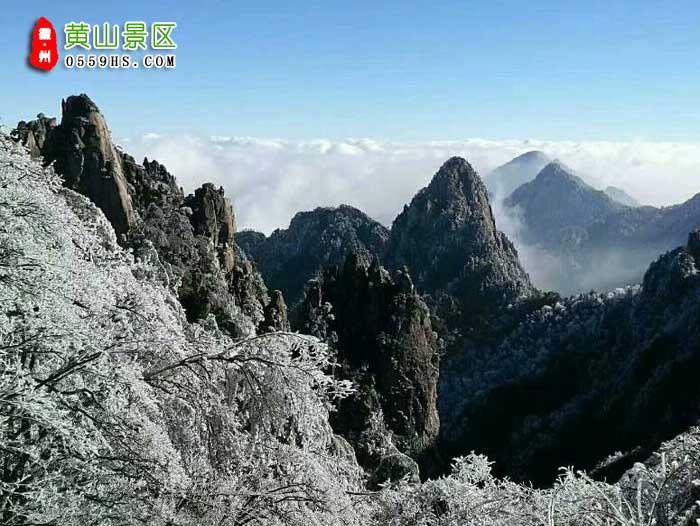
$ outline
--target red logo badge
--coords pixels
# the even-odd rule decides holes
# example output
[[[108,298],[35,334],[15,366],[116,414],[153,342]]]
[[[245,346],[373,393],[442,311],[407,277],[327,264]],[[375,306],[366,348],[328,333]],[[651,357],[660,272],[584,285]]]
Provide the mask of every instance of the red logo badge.
[[[50,21],[42,16],[37,22],[34,28],[32,39],[32,47],[29,60],[30,64],[35,67],[47,71],[52,69],[58,62],[58,54],[57,37],[53,26]]]

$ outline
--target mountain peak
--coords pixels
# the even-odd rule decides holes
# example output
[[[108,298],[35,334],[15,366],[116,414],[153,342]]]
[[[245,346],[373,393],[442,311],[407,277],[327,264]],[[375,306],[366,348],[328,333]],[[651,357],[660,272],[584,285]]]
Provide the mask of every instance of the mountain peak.
[[[508,196],[517,188],[523,184],[532,180],[551,159],[541,151],[533,150],[524,153],[514,158],[508,162],[496,168],[488,174],[485,180],[490,191],[498,198],[502,198]]]
[[[547,164],[533,180],[517,188],[504,202],[507,208],[518,208],[524,228],[521,235],[526,242],[540,244],[544,246],[558,246],[566,235],[573,239],[581,235],[581,229],[598,220],[606,218],[611,214],[622,210],[625,206],[615,201],[604,192],[597,190],[589,185],[569,168],[559,161],[555,160]]]
[[[497,230],[486,189],[478,174],[464,158],[451,157],[437,172],[429,185],[418,193],[392,224],[388,261],[392,268],[407,267],[419,290],[429,293],[444,289],[455,295],[461,306],[461,311],[468,323],[474,324],[482,312],[498,305],[511,302],[530,293],[532,289],[527,275],[520,266],[515,249],[506,236]]]
[[[540,161],[546,163],[550,161],[549,157],[541,151],[537,150],[532,150],[519,155],[507,163],[505,164],[514,164],[522,162],[527,162]]]
[[[291,219],[288,229],[277,229],[268,237],[255,233],[247,233],[237,236],[237,242],[241,244],[244,250],[256,263],[266,281],[271,287],[281,290],[287,300],[292,306],[301,299],[308,280],[317,275],[320,269],[333,265],[341,265],[349,254],[353,252],[362,253],[367,260],[383,257],[389,233],[385,227],[358,209],[348,205],[341,205],[337,207],[319,207],[313,210],[299,212]]]
[[[418,194],[424,193],[444,207],[449,207],[450,203],[455,204],[461,201],[470,207],[483,208],[489,208],[487,215],[491,215],[486,189],[478,174],[466,159],[454,156],[447,160],[434,175],[429,185]]]
[[[535,179],[537,181],[547,181],[551,182],[557,180],[570,182],[583,187],[590,187],[581,178],[574,174],[572,170],[559,160],[555,159],[547,164],[539,173]]]
[[[473,168],[467,160],[462,157],[458,156],[453,156],[443,163],[443,164],[436,174],[437,175],[445,171],[464,172],[469,171],[474,172]]]
[[[135,225],[138,216],[129,193],[129,186],[122,164],[122,156],[114,146],[105,119],[94,102],[85,94],[70,96],[62,102],[62,115],[60,125],[40,114],[37,120],[28,123],[20,122],[17,129],[20,140],[29,146],[34,156],[42,156],[45,165],[53,163],[55,171],[62,175],[67,186],[90,198],[104,213],[113,226],[118,235],[125,234]]]

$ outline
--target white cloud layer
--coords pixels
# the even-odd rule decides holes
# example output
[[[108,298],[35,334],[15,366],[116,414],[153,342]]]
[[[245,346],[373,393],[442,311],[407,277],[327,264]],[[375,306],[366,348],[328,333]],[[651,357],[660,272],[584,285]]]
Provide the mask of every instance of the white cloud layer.
[[[512,140],[496,141],[476,139],[414,143],[387,142],[362,139],[341,141],[319,140],[297,141],[219,136],[207,138],[191,136],[165,137],[150,132],[138,141],[125,142],[130,153],[159,160],[174,174],[185,191],[191,191],[206,181],[223,186],[234,205],[239,228],[254,228],[268,234],[276,228],[285,228],[296,212],[322,206],[353,205],[388,226],[414,194],[428,183],[433,174],[448,157],[455,155],[464,156],[482,174],[524,152],[536,149],[561,160],[599,189],[611,184],[620,187],[645,204],[666,205],[682,202],[700,191],[700,143],[627,142],[555,142],[532,140]]]

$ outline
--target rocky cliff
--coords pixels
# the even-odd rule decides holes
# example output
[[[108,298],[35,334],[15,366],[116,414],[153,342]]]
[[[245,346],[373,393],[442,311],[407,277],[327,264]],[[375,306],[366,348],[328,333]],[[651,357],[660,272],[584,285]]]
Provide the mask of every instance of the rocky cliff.
[[[231,204],[222,190],[206,183],[191,195],[185,196],[168,170],[156,161],[145,160],[141,165],[113,144],[108,127],[96,104],[86,95],[68,97],[62,104],[61,124],[42,115],[30,122],[20,122],[14,133],[15,137],[28,147],[32,156],[42,157],[45,165],[52,164],[66,186],[90,198],[104,213],[120,237],[120,242],[133,248],[140,257],[154,257],[159,259],[163,270],[162,279],[176,290],[189,318],[193,320],[213,315],[222,327],[235,335],[250,333],[253,329],[287,328],[288,323],[280,318],[286,311],[278,307],[281,299],[277,294],[271,301],[264,283],[253,265],[242,253],[238,253],[234,242],[235,220]],[[279,315],[266,320],[265,311],[275,308]]]
[[[432,328],[428,308],[417,293],[407,272],[399,271],[393,277],[374,260],[370,263],[364,253],[350,253],[343,265],[326,268],[321,278],[310,283],[301,309],[302,330],[316,335],[330,342],[337,351],[345,375],[361,387],[354,396],[342,403],[334,421],[335,428],[350,440],[357,449],[359,461],[374,470],[386,455],[366,432],[377,424],[386,431],[400,451],[421,461],[434,444],[439,428],[439,419],[436,406],[439,361],[436,336]]]
[[[73,96],[62,102],[62,118],[60,124],[56,124],[56,120],[40,116],[31,123],[19,122],[17,133],[33,155],[43,157],[45,164],[54,163],[55,170],[64,177],[67,186],[87,196],[101,208],[114,227],[118,235],[126,233],[135,224],[136,216],[121,161],[121,156],[112,143],[105,120],[96,105],[86,96]]]

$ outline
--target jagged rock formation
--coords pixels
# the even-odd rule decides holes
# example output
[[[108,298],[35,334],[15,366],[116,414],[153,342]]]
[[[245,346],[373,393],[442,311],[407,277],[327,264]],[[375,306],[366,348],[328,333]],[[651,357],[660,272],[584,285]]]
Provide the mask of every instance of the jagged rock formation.
[[[236,336],[248,333],[257,325],[261,330],[288,328],[281,296],[276,295],[270,300],[265,284],[252,263],[241,253],[237,254],[234,240],[235,220],[231,205],[221,190],[207,183],[186,197],[163,165],[147,159],[140,165],[130,156],[113,145],[105,120],[98,108],[86,95],[70,96],[62,105],[63,113],[60,125],[40,114],[36,121],[20,122],[14,136],[27,146],[34,157],[42,157],[45,165],[53,163],[56,172],[63,176],[65,185],[88,197],[103,211],[124,244],[133,248],[139,257],[158,257],[163,268],[162,280],[176,289],[190,320],[201,319],[213,314],[221,326]],[[272,319],[266,320],[265,309],[276,312]]]
[[[62,102],[62,119],[59,125],[55,125],[55,119],[48,119],[40,115],[38,119],[30,123],[20,123],[16,133],[30,149],[30,154],[43,156],[45,164],[54,163],[55,170],[63,176],[68,186],[88,197],[102,210],[113,225],[118,235],[126,233],[135,223],[136,217],[121,162],[121,156],[112,143],[105,121],[96,105],[87,96],[72,96]]]
[[[497,229],[485,186],[470,164],[462,158],[453,157],[443,164],[428,186],[419,192],[393,223],[387,259],[390,268],[400,268],[405,265],[415,280],[418,290],[431,296],[439,317],[453,327],[458,327],[465,333],[480,331],[490,324],[489,318],[498,311],[534,292],[527,275],[519,264],[517,252],[506,236]]]
[[[687,245],[663,256],[648,269],[641,289],[630,289],[602,295],[592,293],[563,300],[532,313],[498,346],[488,352],[472,352],[459,378],[452,376],[450,389],[470,394],[464,398],[458,414],[443,430],[443,446],[448,453],[468,448],[483,451],[496,461],[497,471],[521,480],[527,479],[539,484],[550,484],[559,466],[567,464],[589,469],[602,459],[616,451],[628,451],[618,463],[600,471],[598,475],[617,476],[633,461],[642,459],[663,440],[671,438],[694,424],[700,416],[700,386],[694,379],[700,366],[700,233],[691,234]]]
[[[360,386],[358,394],[341,404],[335,423],[336,430],[348,438],[357,449],[360,462],[371,469],[377,468],[387,452],[377,455],[368,442],[366,432],[372,425],[372,419],[379,414],[399,450],[418,459],[432,446],[440,427],[436,406],[438,373],[438,360],[436,336],[432,329],[428,308],[417,294],[407,273],[399,272],[394,280],[375,260],[370,264],[364,254],[351,253],[342,267],[328,267],[321,278],[310,283],[302,309],[302,329],[329,341],[336,349],[345,374]]]
[[[44,149],[47,137],[52,130],[58,126],[56,118],[47,118],[43,113],[39,113],[36,119],[28,122],[24,121],[20,121],[13,133],[14,137],[28,148],[31,157],[36,158],[41,157]]]
[[[231,272],[234,267],[235,256],[233,247],[235,227],[235,219],[230,201],[224,197],[224,192],[223,188],[216,189],[212,183],[206,183],[185,199],[184,206],[192,210],[190,219],[196,235],[201,235],[209,239],[217,249],[221,266],[225,272]]]
[[[277,290],[273,290],[270,294],[270,302],[265,306],[264,311],[263,329],[271,331],[289,331],[290,329],[288,318],[287,308],[281,291]]]
[[[485,176],[484,181],[492,196],[496,199],[501,199],[506,197],[512,193],[518,187],[532,180],[551,160],[542,151],[530,151],[516,157],[510,161],[496,168]]]
[[[607,186],[604,191],[608,196],[617,202],[626,206],[631,207],[638,207],[642,204],[622,189],[614,186]]]
[[[272,288],[281,290],[290,305],[294,305],[301,299],[305,285],[308,280],[318,275],[322,268],[331,265],[342,265],[347,255],[353,252],[363,253],[368,258],[375,257],[382,258],[389,235],[387,229],[360,211],[350,206],[342,205],[336,208],[318,208],[312,211],[297,213],[291,221],[288,229],[278,229],[266,238],[261,232],[245,231],[238,234],[237,242],[249,257],[256,262],[267,284]]]

